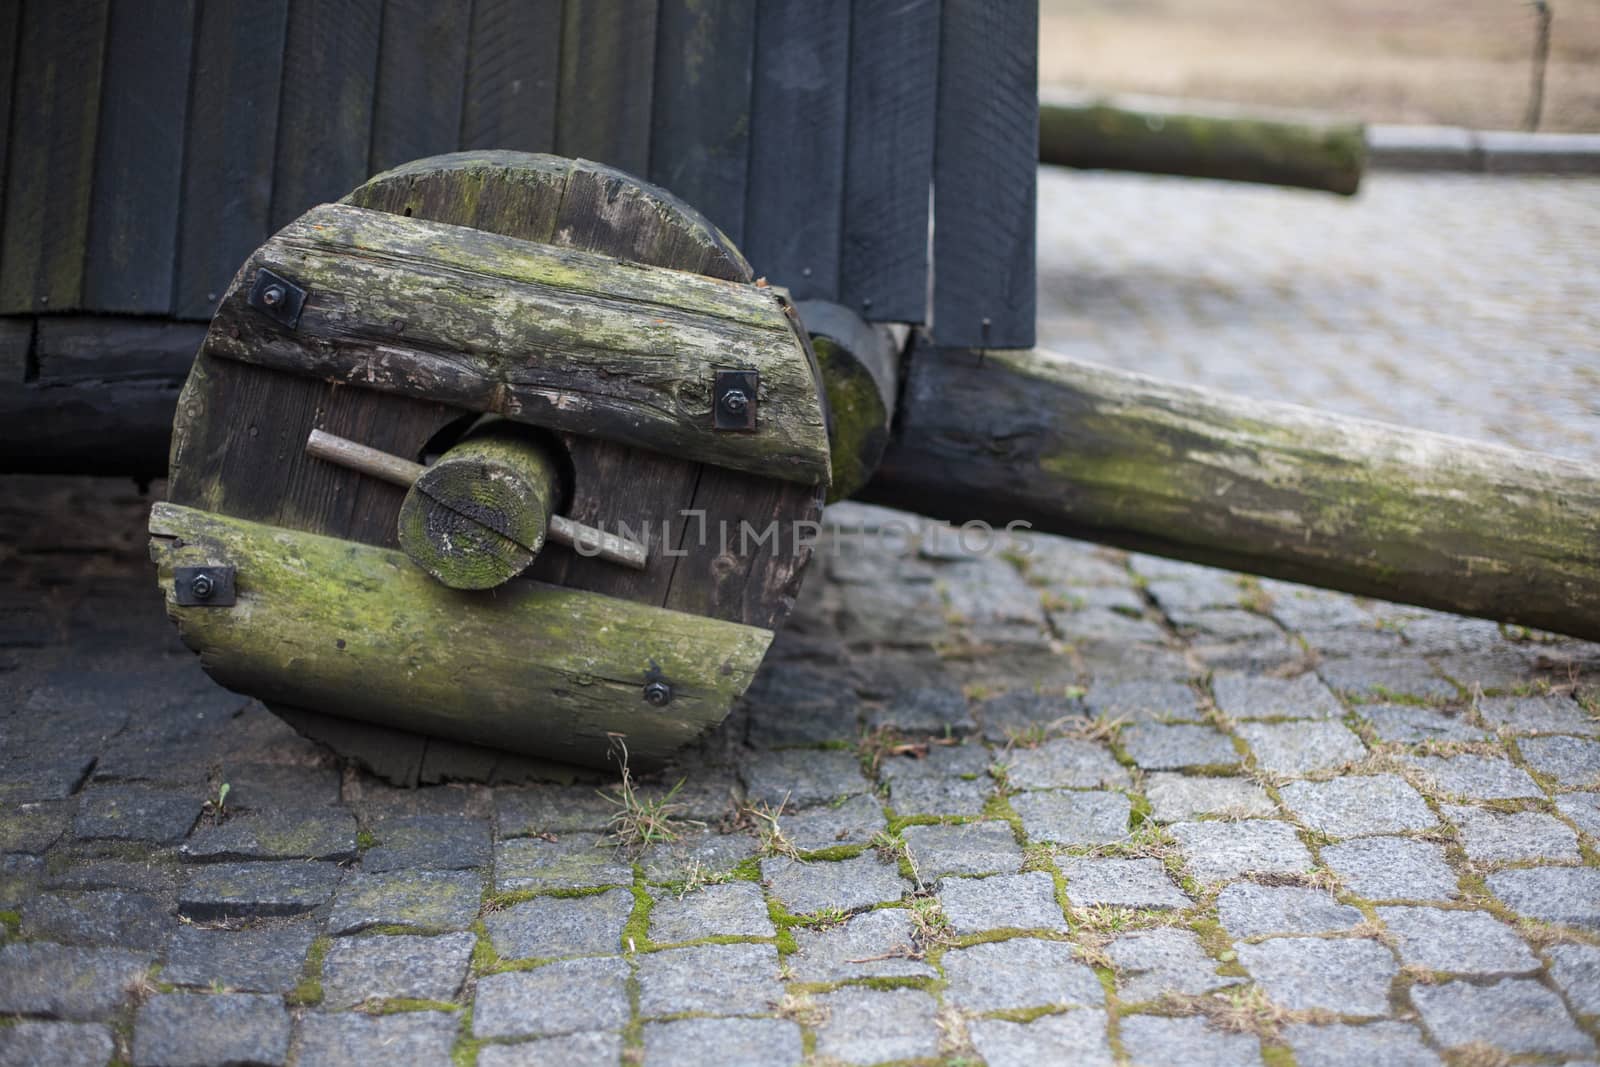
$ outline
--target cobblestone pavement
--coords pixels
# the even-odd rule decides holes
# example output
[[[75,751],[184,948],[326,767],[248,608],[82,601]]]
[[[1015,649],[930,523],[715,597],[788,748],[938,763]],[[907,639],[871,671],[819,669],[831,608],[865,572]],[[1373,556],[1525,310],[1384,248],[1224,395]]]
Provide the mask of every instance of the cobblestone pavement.
[[[211,686],[164,619],[143,552],[143,500],[122,482],[0,478],[0,1064],[211,1064],[795,1064],[1489,1064],[1593,1061],[1600,1014],[1600,647],[1039,536],[1003,554],[971,552],[946,534],[904,546],[857,537],[823,552],[745,707],[644,792],[658,802],[672,785],[674,839],[630,853],[609,837],[614,781],[397,790],[340,763],[250,701]],[[1340,308],[1339,289],[1231,248],[1209,270],[1246,296],[1143,296],[1173,322],[1192,320],[1184,300],[1263,307],[1305,351],[1233,350],[1225,305],[1210,330],[1129,364],[1186,374],[1183,359],[1235,359],[1227,375],[1280,365],[1284,393],[1382,414],[1391,389],[1322,395],[1297,374],[1361,375],[1358,356],[1317,349],[1296,307]],[[1434,395],[1482,388],[1484,405],[1588,402],[1581,389],[1536,380],[1519,400],[1473,378],[1490,356],[1462,326]],[[1094,307],[1114,307],[1139,268],[1172,282],[1192,238],[1174,221],[1167,254],[1129,238],[1100,265]],[[1399,328],[1421,314],[1374,265],[1374,281],[1341,290]],[[1520,344],[1578,363],[1583,331],[1556,316],[1516,333]],[[887,513],[846,504],[829,514],[847,528],[874,527]],[[1394,179],[1379,180],[1369,203],[1398,218]],[[1126,199],[1143,180],[1071,179]],[[1579,186],[1528,186],[1587,210]],[[1076,352],[1117,341],[1113,332],[1064,338]],[[1572,425],[1565,450],[1584,456],[1593,427]],[[1204,211],[1234,192],[1187,185]],[[1287,306],[1267,299],[1281,277],[1296,287]],[[1070,336],[1075,318],[1052,311],[1050,329]],[[1078,242],[1115,227],[1088,216]],[[1074,188],[1046,181],[1046,209]],[[1128,310],[1123,329],[1158,331]]]

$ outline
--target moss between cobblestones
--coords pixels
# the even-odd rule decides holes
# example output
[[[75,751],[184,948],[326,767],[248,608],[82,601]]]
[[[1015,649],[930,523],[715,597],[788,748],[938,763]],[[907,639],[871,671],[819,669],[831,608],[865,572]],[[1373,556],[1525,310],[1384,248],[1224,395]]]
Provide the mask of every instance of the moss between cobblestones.
[[[648,951],[652,946],[649,936],[649,921],[651,912],[655,904],[655,898],[645,887],[642,871],[636,867],[634,884],[630,888],[634,903],[627,921],[622,929],[622,943],[627,945],[630,952]]]
[[[452,1002],[415,998],[391,998],[383,1000],[370,1001],[360,1006],[359,1011],[364,1014],[379,1016],[423,1011],[456,1013],[462,1010],[461,1006]]]
[[[301,979],[286,996],[286,1003],[290,1006],[311,1006],[320,1004],[323,998],[321,979],[324,960],[332,944],[332,939],[325,934],[316,938],[309,948]]]
[[[20,912],[13,910],[0,911],[0,926],[3,926],[8,936],[16,938],[20,929]]]
[[[473,1008],[469,1005],[462,1010],[460,1015],[461,1025],[460,1035],[451,1050],[452,1067],[475,1067],[479,1050],[485,1042],[472,1036],[472,1022]]]
[[[1291,1049],[1286,1045],[1270,1042],[1264,1040],[1262,1044],[1261,1055],[1264,1067],[1296,1067],[1296,1061]]]

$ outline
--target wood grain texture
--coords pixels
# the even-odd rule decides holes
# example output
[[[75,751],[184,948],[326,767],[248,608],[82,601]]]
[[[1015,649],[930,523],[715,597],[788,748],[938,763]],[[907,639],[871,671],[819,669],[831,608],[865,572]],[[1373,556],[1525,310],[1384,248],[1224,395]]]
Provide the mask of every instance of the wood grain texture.
[[[849,58],[850,0],[815,0],[805,3],[758,4],[748,190],[742,246],[758,274],[787,287],[797,300],[838,298]]]
[[[920,323],[927,321],[930,190],[932,186],[939,44],[939,0],[913,0],[900,3],[857,3],[853,6],[850,50],[848,124],[843,193],[843,231],[838,302],[869,320]]]
[[[1032,0],[942,0],[940,39],[938,107],[934,170],[934,335],[943,345],[1012,348],[1032,346],[1035,336],[1035,247],[1038,121],[1037,58],[1038,4]]]
[[[376,390],[439,400],[555,429],[594,435],[653,450],[805,483],[828,482],[828,440],[814,373],[775,292],[661,268],[620,266],[610,257],[341,205],[322,205],[287,227],[254,254],[213,321],[206,346],[209,354]],[[715,371],[730,364],[759,370],[761,414],[754,433],[722,434],[713,427],[711,392]],[[246,304],[247,289],[261,267],[292,279],[310,293],[296,330],[288,330]]]
[[[654,78],[657,0],[608,0],[604,4],[575,1],[567,3],[564,10],[555,144],[557,154],[603,162],[638,177],[646,177],[650,164],[651,102]]]
[[[0,314],[69,311],[81,306],[109,6],[109,0],[29,0],[21,8],[7,163],[4,227],[0,235]]]
[[[471,0],[385,0],[381,33],[369,166],[374,172],[416,159],[459,149],[471,8]]]
[[[749,156],[751,94],[757,5],[744,0],[661,0],[658,21],[649,178],[700,210],[737,245],[743,241]]]
[[[85,269],[84,305],[92,310],[166,315],[172,310],[189,73],[194,44],[195,0],[147,0],[141,3],[114,3],[111,10]]]
[[[213,0],[199,6],[196,43],[189,101],[177,255],[178,259],[174,313],[181,318],[208,320],[240,263],[270,234],[274,157],[289,0]]]
[[[159,503],[151,512],[152,549],[169,609],[187,644],[205,655],[207,670],[223,685],[295,706],[337,708],[348,717],[581,764],[605,766],[610,732],[626,733],[630,753],[642,763],[657,763],[717,723],[750,682],[773,635],[769,631],[532,582],[516,582],[489,594],[449,590],[422,573],[402,553]],[[236,565],[239,603],[232,608],[179,608],[172,594],[173,567],[211,563]],[[645,703],[641,690],[654,671],[672,687],[673,699],[663,708]]]
[[[1572,461],[1182,385],[1036,351],[971,351],[919,347],[914,351],[896,439],[862,498],[952,520],[1029,521],[1039,530],[1379,598],[1532,626],[1589,639],[1600,638],[1600,572],[1594,549],[1600,534],[1600,470]]]
[[[469,51],[461,117],[460,146],[466,149],[501,149],[547,153],[555,147],[555,118],[560,59],[562,0],[473,0]]]
[[[337,200],[370,175],[368,152],[371,143],[383,0],[343,0],[337,3],[290,3],[273,180],[271,220],[275,230],[316,204]]]

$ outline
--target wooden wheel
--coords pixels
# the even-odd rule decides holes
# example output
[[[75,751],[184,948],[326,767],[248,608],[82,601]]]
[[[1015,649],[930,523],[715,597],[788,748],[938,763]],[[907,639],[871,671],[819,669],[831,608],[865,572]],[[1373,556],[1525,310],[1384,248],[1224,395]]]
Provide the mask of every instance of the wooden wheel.
[[[681,285],[700,319],[663,306],[660,320],[681,337],[726,324],[717,300],[736,307],[760,332],[734,324],[765,346],[780,344],[782,297],[754,286],[744,257],[704,218],[669,194],[606,166],[548,156],[492,151],[420,160],[373,178],[335,207],[317,208],[257,251],[225,297],[182,396],[174,429],[169,509],[151,520],[172,614],[219,681],[258,695],[295,727],[397,783],[571,773],[549,763],[603,765],[610,733],[623,733],[636,764],[647,766],[722,719],[792,604],[809,554],[804,535],[818,517],[827,486],[827,441],[814,357],[789,313],[781,362],[759,382],[761,434],[707,434],[711,383],[700,370],[676,379],[651,362],[610,364],[600,387],[646,413],[574,423],[574,407],[607,402],[557,378],[475,392],[459,388],[449,330],[503,296],[496,270],[532,299],[568,299],[567,271],[609,271],[591,305],[575,306],[568,362],[580,367],[613,324],[599,314],[638,288],[644,308]],[[483,620],[527,629],[525,656],[561,658],[530,693],[506,662],[480,658],[475,669],[505,676],[461,685],[473,695],[438,713],[408,706],[404,692],[364,701],[358,684],[345,700],[296,680],[300,654],[348,684],[363,677],[327,664],[260,617],[267,602],[240,565],[239,600],[255,598],[255,635],[219,636],[221,610],[175,602],[176,567],[225,548],[223,516],[275,531],[295,531],[391,551],[380,560],[361,556],[371,575],[388,574],[472,623],[451,619],[439,640],[494,641]],[[534,434],[561,473],[552,493],[565,521],[604,530],[646,531],[653,547],[641,568],[623,567],[552,541],[543,543],[531,568],[507,585],[477,593],[440,592],[394,562],[405,487],[306,453],[307,437],[319,430],[413,465],[450,447],[488,409]],[[341,631],[339,650],[364,640],[372,675],[427,666],[434,697],[444,700],[438,678],[462,667],[446,650],[372,648],[367,631],[385,624],[372,618],[344,635],[356,618],[318,606],[311,630]],[[563,611],[600,622],[602,635],[543,635],[504,604],[561,590]],[[259,301],[274,266],[311,282],[296,324],[287,326]],[[653,672],[693,670],[707,664],[711,677],[679,680],[677,700],[628,706],[621,692],[646,693]],[[485,329],[513,350],[490,353],[518,373],[521,317],[497,311]],[[345,278],[416,248],[418,261],[364,290]],[[637,678],[586,678],[580,660],[614,673],[632,656]],[[324,243],[348,241],[353,252],[318,274]],[[675,649],[676,669],[618,641]],[[338,549],[319,543],[292,548],[307,560]],[[679,270],[717,280],[714,285],[680,281]],[[413,317],[395,290],[403,288],[419,308]],[[534,332],[557,329],[548,308]],[[277,659],[249,642],[281,644]],[[417,221],[382,224],[374,211]],[[746,345],[722,345],[733,364]],[[678,455],[653,445],[683,439]],[[458,347],[476,355],[481,333]],[[424,221],[480,231],[480,238]]]

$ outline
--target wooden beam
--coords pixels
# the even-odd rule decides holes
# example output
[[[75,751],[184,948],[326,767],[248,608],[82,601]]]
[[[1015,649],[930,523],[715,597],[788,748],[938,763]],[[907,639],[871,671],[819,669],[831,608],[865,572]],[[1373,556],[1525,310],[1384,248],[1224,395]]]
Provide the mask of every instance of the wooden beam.
[[[869,481],[889,441],[899,386],[899,361],[910,332],[904,325],[869,324],[845,306],[821,301],[801,301],[797,306],[801,321],[810,336],[828,399],[833,478],[828,497],[830,502],[850,497]]]
[[[1573,461],[1182,385],[1033,350],[974,352],[922,347],[913,352],[896,438],[862,498],[955,521],[1029,522],[1039,530],[1358,594],[1506,621],[1590,639],[1600,638],[1600,470]]]

